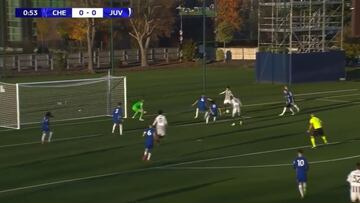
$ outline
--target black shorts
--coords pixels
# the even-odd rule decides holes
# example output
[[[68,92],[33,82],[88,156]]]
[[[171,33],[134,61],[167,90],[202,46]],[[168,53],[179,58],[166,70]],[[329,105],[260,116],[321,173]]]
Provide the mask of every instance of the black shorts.
[[[312,136],[323,136],[324,135],[323,128],[317,128],[319,129],[314,129],[312,133]]]
[[[288,108],[289,108],[293,107],[293,103],[287,103],[285,107]]]

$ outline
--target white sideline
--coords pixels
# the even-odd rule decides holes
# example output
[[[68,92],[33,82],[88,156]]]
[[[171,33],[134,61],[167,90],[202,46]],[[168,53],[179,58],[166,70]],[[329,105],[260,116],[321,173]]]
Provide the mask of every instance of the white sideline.
[[[100,134],[96,134],[92,135],[78,136],[66,138],[55,139],[54,138],[52,142],[59,142],[63,141],[79,139],[86,138],[97,137],[102,135]],[[36,142],[19,143],[17,144],[1,145],[0,144],[0,149],[5,148],[20,146],[31,145],[35,144],[39,144],[41,143],[40,141],[36,141]]]
[[[221,169],[238,169],[257,168],[264,168],[277,167],[288,166],[292,166],[292,164],[288,163],[283,163],[281,164],[277,164],[257,165],[249,165],[229,166],[209,166],[189,167],[173,167],[161,168],[164,169],[183,170],[202,170]],[[360,155],[353,155],[355,156],[350,156],[338,158],[324,160],[316,161],[312,161],[308,163],[313,164],[327,163],[340,161],[352,159],[360,157]]]
[[[158,170],[170,169],[168,170],[176,169],[180,169],[180,167],[173,167],[176,166],[182,165],[186,164],[197,163],[216,160],[231,158],[245,156],[249,156],[261,154],[291,150],[302,148],[307,148],[310,146],[299,146],[295,147],[292,147],[272,150],[262,151],[251,153],[220,157],[195,161],[184,162],[176,164],[170,164],[166,166],[161,166],[153,167],[138,169],[124,171],[109,173],[102,174],[91,176],[68,179],[51,182],[39,184],[20,187],[7,189],[3,190],[0,190],[0,194],[28,189],[36,188],[54,185],[65,183],[69,183],[78,181],[87,180],[112,176],[130,173],[134,173],[139,172],[160,169]],[[348,157],[337,159],[337,161],[343,160],[360,157],[360,155],[349,157]],[[322,161],[318,161],[318,163],[325,163],[330,161],[328,160],[324,160]],[[335,142],[327,144],[329,145],[341,143],[342,142]],[[309,163],[313,163],[315,162],[311,162]]]

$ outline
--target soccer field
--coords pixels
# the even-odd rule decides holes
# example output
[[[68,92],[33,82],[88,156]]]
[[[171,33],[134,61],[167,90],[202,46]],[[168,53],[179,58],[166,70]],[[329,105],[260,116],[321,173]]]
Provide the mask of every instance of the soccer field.
[[[144,122],[127,118],[124,122],[124,136],[115,136],[111,134],[112,118],[101,118],[51,123],[54,132],[53,143],[40,145],[40,124],[22,126],[21,130],[0,129],[0,203],[23,202],[29,203],[100,202],[144,202],[159,203],[236,202],[247,203],[328,202],[341,203],[350,202],[346,177],[360,159],[359,143],[360,87],[359,82],[330,82],[292,85],[291,87],[301,111],[293,117],[289,113],[282,117],[278,116],[284,104],[281,84],[256,84],[253,69],[241,68],[209,67],[207,71],[207,96],[214,99],[221,105],[223,97],[218,94],[229,84],[234,94],[240,97],[244,105],[242,109],[243,125],[231,126],[232,121],[229,115],[222,116],[217,122],[206,125],[203,119],[194,119],[194,108],[190,105],[202,94],[202,68],[180,68],[142,71],[119,72],[116,74],[127,76],[128,84],[128,103],[144,98],[144,107],[147,112]],[[144,139],[142,133],[145,127],[152,122],[158,109],[163,109],[169,122],[167,135],[160,145],[155,145],[151,162],[145,162],[141,160],[144,147]],[[291,164],[299,148],[304,149],[304,154],[310,163],[308,178],[308,193],[305,199],[301,201],[297,188],[294,171]],[[324,128],[330,144],[322,147],[321,140],[317,139],[318,149],[310,149],[310,143],[306,133],[310,113],[315,113],[324,123]],[[6,82],[54,80],[79,78],[80,76],[40,76],[29,78],[9,78]]]

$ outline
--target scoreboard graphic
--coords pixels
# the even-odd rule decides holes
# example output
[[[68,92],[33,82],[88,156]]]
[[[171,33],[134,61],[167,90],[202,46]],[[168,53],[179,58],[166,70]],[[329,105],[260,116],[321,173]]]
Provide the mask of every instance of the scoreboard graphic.
[[[132,8],[15,8],[15,16],[19,18],[130,18],[132,14]]]

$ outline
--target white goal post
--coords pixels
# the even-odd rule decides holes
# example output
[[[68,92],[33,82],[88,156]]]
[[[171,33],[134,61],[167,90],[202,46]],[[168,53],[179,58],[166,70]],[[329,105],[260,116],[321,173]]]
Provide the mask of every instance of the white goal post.
[[[112,109],[121,101],[124,111],[124,117],[127,118],[127,92],[126,77],[117,77],[109,75],[105,77],[90,79],[66,80],[10,84],[0,82],[0,127],[19,129],[22,125],[29,124],[39,123],[46,112],[49,111],[54,115],[53,122],[93,118],[107,116],[111,116]]]

